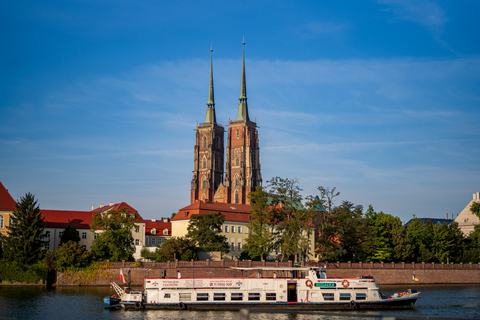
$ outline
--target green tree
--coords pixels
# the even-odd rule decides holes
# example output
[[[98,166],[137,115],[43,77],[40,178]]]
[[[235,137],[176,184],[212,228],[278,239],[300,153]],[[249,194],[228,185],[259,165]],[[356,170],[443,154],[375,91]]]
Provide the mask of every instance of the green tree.
[[[28,193],[16,203],[15,208],[11,216],[7,237],[4,240],[4,255],[8,260],[18,262],[22,264],[32,264],[42,259],[45,253],[44,244],[42,240],[42,236],[44,228],[44,222],[37,201],[31,193]]]
[[[470,211],[479,218],[480,218],[480,202],[473,202],[471,206]]]
[[[118,210],[112,210],[107,212],[97,213],[92,217],[92,221],[91,228],[92,232],[99,232],[99,234],[93,242],[91,250],[95,260],[103,261],[108,260],[112,261],[133,260],[133,253],[135,252],[134,241],[132,234],[132,230],[135,226],[135,221],[138,221],[139,217],[137,212],[130,212],[125,208]]]
[[[91,253],[86,250],[77,242],[73,240],[69,240],[68,242],[62,244],[55,252],[55,257],[57,262],[57,266],[61,268],[75,267],[77,268],[86,266],[90,264],[91,260]]]
[[[60,242],[60,244],[63,244],[68,242],[69,241],[74,241],[78,243],[80,241],[80,237],[78,232],[76,228],[71,226],[69,223],[63,232]]]
[[[197,249],[193,240],[185,237],[172,237],[157,247],[155,260],[159,262],[174,261],[175,259],[187,261],[193,259],[198,261]]]
[[[275,223],[277,232],[274,235],[276,239],[275,243],[281,254],[281,260],[284,261],[292,259],[298,260],[308,256],[310,248],[310,237],[314,236],[311,230],[315,216],[315,211],[313,206],[304,207],[302,203],[302,197],[300,194],[301,189],[298,185],[298,179],[294,179],[275,177],[268,181],[268,192],[272,198],[272,219]]]
[[[191,217],[187,231],[186,237],[191,240],[203,251],[212,251],[229,252],[229,248],[226,237],[221,234],[222,230],[222,226],[225,220],[224,216],[219,213],[208,213],[206,214],[196,214]]]
[[[462,258],[463,262],[467,263],[471,262],[472,263],[480,263],[480,225],[475,225],[474,230],[473,232],[469,234],[465,241],[466,249],[464,253]]]
[[[274,247],[274,239],[271,207],[268,199],[269,195],[264,191],[262,187],[257,186],[255,191],[247,194],[251,204],[250,219],[248,226],[250,233],[246,239],[243,248],[242,258],[248,258],[252,260],[257,260],[266,259]]]
[[[317,240],[315,252],[316,252],[319,260],[334,260],[331,253],[338,251],[340,246],[336,239],[335,229],[331,219],[335,205],[335,199],[340,194],[335,187],[331,189],[328,187],[319,186],[318,189],[320,193],[320,197],[314,199],[313,205],[318,207],[316,221],[317,231]]]

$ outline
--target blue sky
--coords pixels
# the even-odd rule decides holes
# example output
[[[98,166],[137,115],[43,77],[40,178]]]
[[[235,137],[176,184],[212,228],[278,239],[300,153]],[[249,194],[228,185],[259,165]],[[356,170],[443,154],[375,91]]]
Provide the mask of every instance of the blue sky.
[[[236,114],[239,92],[243,35],[245,39],[247,90],[250,117],[257,120],[260,139],[262,174],[265,181],[275,176],[299,179],[304,195],[317,194],[317,186],[335,187],[341,192],[338,202],[346,200],[409,220],[412,216],[441,218],[459,213],[480,189],[480,1],[410,1],[394,0],[360,1],[75,1],[7,1],[0,12],[2,49],[0,53],[0,180],[16,200],[28,192],[35,194],[42,209],[87,210],[102,203],[125,201],[138,210],[145,219],[166,216],[189,204],[195,125],[204,121],[207,102],[210,50],[212,42],[217,121],[227,124]]]

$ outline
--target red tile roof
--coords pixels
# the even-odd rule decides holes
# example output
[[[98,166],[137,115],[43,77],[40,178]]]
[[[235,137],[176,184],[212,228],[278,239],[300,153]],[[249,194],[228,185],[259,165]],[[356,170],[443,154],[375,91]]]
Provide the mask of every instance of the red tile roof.
[[[16,202],[15,201],[9,193],[7,189],[5,188],[1,182],[0,183],[0,210],[5,211],[11,211],[15,210],[15,206]]]
[[[172,228],[171,227],[171,222],[165,222],[161,219],[155,221],[149,220],[144,220],[145,224],[146,222],[145,229],[145,234],[147,235],[151,235],[151,231],[154,227],[157,230],[156,235],[164,235],[163,231],[164,229],[168,229],[168,234],[170,237]]]
[[[78,229],[90,229],[90,225],[92,220],[92,212],[86,211],[77,211],[55,210],[41,210],[41,213],[44,219],[44,224],[46,228],[65,228],[69,225]]]
[[[107,205],[93,209],[91,212],[94,213],[100,213],[112,210],[119,210],[123,208],[126,208],[128,212],[132,213],[136,213],[138,215],[138,219],[134,221],[137,222],[144,222],[143,218],[138,213],[138,211],[126,203],[122,202],[120,203],[109,205]]]
[[[197,200],[196,202],[179,210],[179,211],[175,217],[171,219],[172,221],[189,220],[193,214],[203,214],[207,213],[218,212],[225,216],[225,221],[243,222],[248,223],[250,214],[251,206],[246,204],[237,204],[225,203],[213,202]]]

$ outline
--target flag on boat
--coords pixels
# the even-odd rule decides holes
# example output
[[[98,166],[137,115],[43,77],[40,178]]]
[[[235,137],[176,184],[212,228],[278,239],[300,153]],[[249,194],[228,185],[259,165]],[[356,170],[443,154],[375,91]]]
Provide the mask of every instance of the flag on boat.
[[[121,268],[120,270],[120,280],[125,284],[126,284],[124,274],[123,276],[123,272]]]
[[[413,273],[413,281],[418,281],[420,280],[416,277],[415,272],[414,270]]]

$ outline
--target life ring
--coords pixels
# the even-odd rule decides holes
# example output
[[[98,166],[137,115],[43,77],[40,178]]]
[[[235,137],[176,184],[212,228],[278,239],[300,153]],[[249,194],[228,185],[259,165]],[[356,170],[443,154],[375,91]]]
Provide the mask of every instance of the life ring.
[[[356,301],[352,300],[350,302],[350,306],[354,309],[358,309],[358,305]]]
[[[308,287],[312,288],[313,284],[311,280],[307,280],[305,283],[307,287]]]
[[[342,282],[342,286],[345,288],[346,288],[350,285],[349,284],[348,280],[343,280]]]
[[[111,298],[116,299],[117,299],[117,295],[115,294],[111,296]]]
[[[136,302],[134,306],[136,310],[137,309],[138,310],[142,308],[143,306],[141,302]]]
[[[177,305],[179,305],[180,310],[185,310],[186,309],[186,305],[182,302],[181,302]]]

